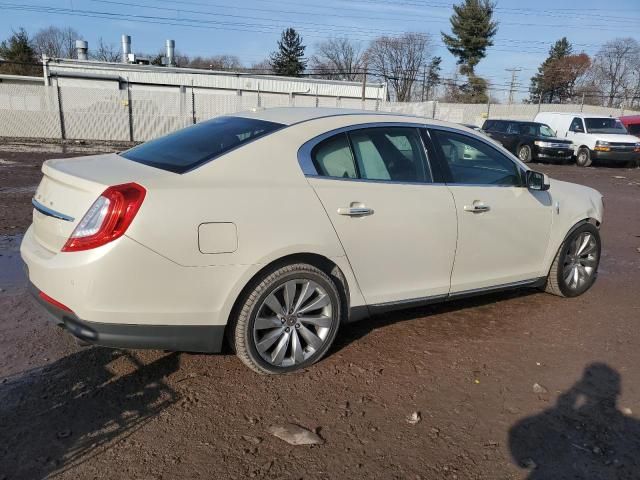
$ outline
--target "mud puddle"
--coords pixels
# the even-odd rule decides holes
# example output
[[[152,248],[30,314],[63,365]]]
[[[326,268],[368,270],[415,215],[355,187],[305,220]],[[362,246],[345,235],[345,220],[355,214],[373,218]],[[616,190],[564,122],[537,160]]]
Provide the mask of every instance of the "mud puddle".
[[[0,235],[0,293],[8,292],[11,293],[22,290],[26,285],[27,281],[25,272],[19,250],[23,235]]]

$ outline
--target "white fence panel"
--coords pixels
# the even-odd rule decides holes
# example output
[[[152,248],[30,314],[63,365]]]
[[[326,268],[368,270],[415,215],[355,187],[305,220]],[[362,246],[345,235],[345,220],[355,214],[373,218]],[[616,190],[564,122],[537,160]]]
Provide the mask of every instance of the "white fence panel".
[[[11,137],[38,138],[61,138],[57,93],[55,87],[47,87],[40,85],[6,84],[0,83],[0,136]]]

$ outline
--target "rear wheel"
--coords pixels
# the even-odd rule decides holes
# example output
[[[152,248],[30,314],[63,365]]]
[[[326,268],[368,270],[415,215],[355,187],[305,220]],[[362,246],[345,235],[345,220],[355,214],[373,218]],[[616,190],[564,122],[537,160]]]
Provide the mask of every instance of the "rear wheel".
[[[532,159],[532,150],[530,146],[525,144],[518,147],[518,158],[524,163],[529,163]]]
[[[591,166],[592,162],[590,151],[588,148],[584,147],[579,149],[576,155],[576,164],[581,167],[587,167]]]
[[[323,357],[332,344],[340,325],[343,309],[341,303],[341,296],[336,285],[328,275],[312,265],[300,263],[285,266],[264,275],[257,285],[246,297],[233,326],[232,339],[238,357],[250,368],[258,373],[269,374],[287,373],[311,365]]]
[[[601,241],[598,229],[592,224],[586,223],[573,231],[564,241],[558,252],[550,270],[545,287],[546,292],[565,297],[573,297],[581,295],[589,289],[595,281],[599,264],[601,249]]]

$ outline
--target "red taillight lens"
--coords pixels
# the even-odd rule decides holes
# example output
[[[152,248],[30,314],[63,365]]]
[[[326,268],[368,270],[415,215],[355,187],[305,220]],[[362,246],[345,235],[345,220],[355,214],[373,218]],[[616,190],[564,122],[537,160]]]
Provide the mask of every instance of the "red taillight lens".
[[[76,227],[61,251],[66,252],[81,251],[99,247],[116,239],[124,234],[136,215],[146,195],[146,190],[141,186],[135,183],[128,183],[107,188],[90,208]]]
[[[68,307],[49,296],[45,293],[41,291],[39,293],[40,298],[47,302],[48,303],[62,310],[73,313],[72,312],[72,310]]]

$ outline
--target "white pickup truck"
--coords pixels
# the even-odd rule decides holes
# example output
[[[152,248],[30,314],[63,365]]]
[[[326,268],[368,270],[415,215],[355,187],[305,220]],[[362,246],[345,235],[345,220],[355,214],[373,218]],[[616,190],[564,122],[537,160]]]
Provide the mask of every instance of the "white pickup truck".
[[[540,112],[535,116],[535,121],[549,125],[556,133],[558,137],[570,139],[572,142],[577,166],[589,167],[595,159],[608,161],[623,162],[630,166],[637,166],[640,162],[640,143],[637,138],[629,134],[621,122],[616,118],[594,114],[574,113]]]

